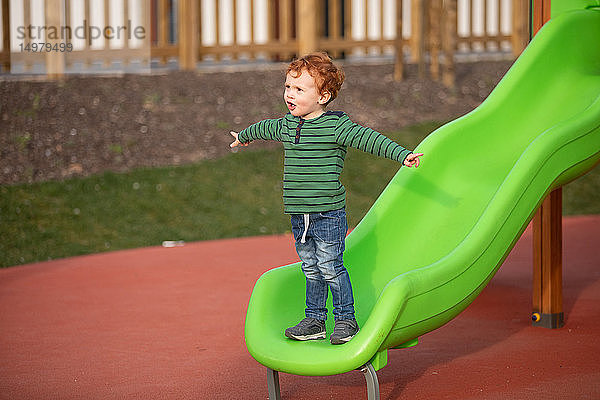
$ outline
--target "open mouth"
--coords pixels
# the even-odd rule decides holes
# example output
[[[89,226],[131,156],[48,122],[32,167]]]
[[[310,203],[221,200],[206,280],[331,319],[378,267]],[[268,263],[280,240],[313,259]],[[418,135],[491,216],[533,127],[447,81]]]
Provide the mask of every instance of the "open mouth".
[[[289,102],[287,102],[287,106],[290,111],[293,111],[296,107],[297,106],[293,103]]]

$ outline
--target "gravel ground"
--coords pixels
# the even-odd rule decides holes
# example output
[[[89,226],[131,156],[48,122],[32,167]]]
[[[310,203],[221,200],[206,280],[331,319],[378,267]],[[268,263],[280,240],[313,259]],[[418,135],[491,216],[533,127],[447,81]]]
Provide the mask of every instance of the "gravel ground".
[[[127,75],[120,77],[89,77],[70,76],[60,82],[14,80],[9,78],[0,81],[0,185],[63,179],[74,176],[85,176],[106,171],[125,171],[138,167],[177,165],[217,158],[230,152],[230,130],[239,130],[260,119],[280,117],[287,111],[282,99],[285,65],[267,70],[239,72],[175,72],[147,75]],[[418,79],[415,65],[407,66],[407,78],[401,82],[393,81],[393,64],[369,65],[342,64],[346,73],[346,81],[337,99],[330,105],[330,109],[346,111],[354,121],[385,133],[420,122],[449,120],[464,114],[479,105],[512,64],[507,61],[471,62],[456,65],[456,88],[450,89],[432,80]],[[279,146],[274,143],[254,143],[253,148]]]

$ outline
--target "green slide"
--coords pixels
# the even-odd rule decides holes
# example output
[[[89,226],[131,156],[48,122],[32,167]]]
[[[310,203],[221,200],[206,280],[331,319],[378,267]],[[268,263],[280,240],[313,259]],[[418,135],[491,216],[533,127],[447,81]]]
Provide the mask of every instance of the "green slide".
[[[501,265],[548,193],[592,169],[600,159],[600,6],[599,1],[572,2],[589,5],[578,10],[563,10],[544,26],[487,99],[476,110],[434,131],[414,150],[425,154],[419,169],[401,168],[360,223],[348,237],[344,259],[352,281],[360,331],[348,344],[333,346],[326,340],[299,342],[284,338],[283,331],[304,317],[305,281],[299,263],[269,270],[260,277],[253,290],[248,309],[245,330],[246,345],[251,355],[268,369],[269,384],[278,387],[277,371],[301,375],[332,375],[350,371],[366,365],[376,371],[387,363],[387,349],[411,346],[419,336],[440,327],[455,317],[477,297]],[[328,333],[332,331],[333,317],[328,318]]]

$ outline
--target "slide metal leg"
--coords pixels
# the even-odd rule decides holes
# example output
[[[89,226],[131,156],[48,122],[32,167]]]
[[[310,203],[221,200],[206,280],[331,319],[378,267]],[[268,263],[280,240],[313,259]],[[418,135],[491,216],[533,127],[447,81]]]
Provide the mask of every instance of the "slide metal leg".
[[[273,370],[267,367],[267,376],[268,396],[269,400],[281,400],[280,386],[279,381],[278,371]]]
[[[368,400],[380,400],[379,384],[376,372],[372,365],[369,362],[360,368],[361,372],[365,375],[367,386],[367,390]]]
[[[376,372],[371,364],[367,363],[359,369],[364,373],[367,385],[367,392],[368,400],[380,400],[379,384]],[[267,376],[268,396],[269,400],[281,400],[280,386],[278,372],[267,367]]]

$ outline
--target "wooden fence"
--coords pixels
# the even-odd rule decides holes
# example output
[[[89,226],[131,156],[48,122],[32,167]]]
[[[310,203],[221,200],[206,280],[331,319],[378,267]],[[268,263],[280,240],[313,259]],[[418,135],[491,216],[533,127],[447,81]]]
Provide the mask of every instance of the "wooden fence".
[[[2,13],[2,49],[0,52],[0,65],[3,71],[10,71],[10,26],[9,22],[10,18],[9,9],[9,0],[2,0],[2,5],[1,9]]]
[[[126,41],[122,48],[91,49],[88,39],[84,48],[56,57],[46,57],[47,74],[60,76],[74,61],[89,63],[97,59],[108,64],[116,60],[125,61],[146,56],[161,64],[175,59],[180,69],[197,69],[198,63],[240,59],[251,60],[259,58],[268,60],[285,61],[314,50],[326,50],[336,59],[359,53],[364,55],[383,54],[395,54],[395,77],[401,80],[405,61],[419,63],[421,75],[426,73],[425,62],[429,62],[431,76],[452,86],[454,78],[454,54],[458,49],[464,52],[480,52],[511,49],[518,56],[528,41],[528,2],[524,0],[223,0],[151,0],[138,3],[148,8],[149,30],[148,45],[138,49],[129,48]],[[13,51],[11,59],[8,23],[9,0],[2,0],[3,49],[0,55],[0,61],[6,69],[19,53]],[[46,21],[59,21],[61,16],[56,13],[62,5],[68,22],[69,0],[46,0]],[[120,3],[104,0],[104,20],[108,21],[111,4]],[[90,0],[84,0],[86,18],[90,20]],[[23,0],[26,22],[28,17],[30,0]],[[126,0],[121,3],[126,22],[129,11]],[[405,29],[408,20],[411,30]]]
[[[133,25],[129,1],[116,2],[118,8],[111,11],[111,2],[107,0],[103,1],[101,15],[92,15],[92,8],[90,0],[82,1],[82,20],[76,20],[72,13],[74,0],[44,0],[43,24],[34,24],[32,20],[32,0],[22,0],[22,24],[17,32],[19,47],[11,50],[10,35],[15,33],[10,28],[10,0],[2,0],[3,44],[0,60],[5,70],[10,70],[12,65],[19,65],[21,72],[28,73],[36,63],[44,65],[46,73],[49,77],[59,77],[76,64],[81,64],[83,73],[92,63],[99,63],[108,68],[113,63],[126,65],[133,61],[150,67],[150,31],[146,34],[143,22],[145,14],[149,15],[148,3],[143,0],[136,2],[140,29],[139,36],[148,38],[140,40],[141,45],[131,46],[133,32],[137,26]],[[108,23],[112,12],[121,16],[122,21],[118,23]],[[91,23],[96,18],[105,22],[99,26]],[[48,45],[52,51],[39,51],[39,47]],[[119,37],[119,45],[115,47],[111,39]],[[98,39],[103,40],[98,47]],[[69,51],[63,51],[68,46]],[[77,40],[77,47],[73,46]]]

